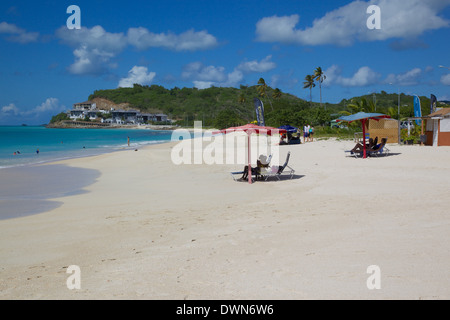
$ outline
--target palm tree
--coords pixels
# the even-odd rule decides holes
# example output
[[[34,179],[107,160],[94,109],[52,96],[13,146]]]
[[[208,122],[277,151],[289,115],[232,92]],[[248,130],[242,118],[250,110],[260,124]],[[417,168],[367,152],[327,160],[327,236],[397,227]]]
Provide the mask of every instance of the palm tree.
[[[393,118],[397,117],[397,112],[398,112],[396,108],[392,107],[388,107],[387,111],[387,115],[391,116],[391,118],[395,119]]]
[[[360,98],[360,100],[354,100],[350,101],[353,102],[347,106],[355,113],[360,112],[368,112],[372,113],[375,112],[376,108],[376,103],[375,103],[372,101],[367,101],[367,99],[365,98]]]
[[[372,101],[368,101],[367,106],[367,112],[371,112],[372,113],[376,112],[376,102]]]
[[[314,88],[316,86],[314,82],[314,77],[311,75],[307,75],[305,78],[305,80],[307,81],[303,82],[304,86],[303,88],[305,89],[309,88],[310,90],[310,106],[312,106],[312,88]]]
[[[282,94],[281,90],[278,88],[276,88],[273,93],[272,96],[275,100],[277,100],[281,98]]]
[[[259,93],[260,97],[265,97],[266,95],[267,84],[263,78],[260,78],[257,84],[258,84],[257,90]]]
[[[260,97],[267,97],[271,106],[273,112],[273,107],[271,102],[270,99],[266,93],[267,87],[268,87],[264,79],[262,78],[260,78],[258,82],[258,86],[257,89],[260,95]]]
[[[322,108],[322,84],[326,77],[323,72],[321,68],[322,67],[317,67],[314,73],[314,80],[318,81],[319,82],[320,90],[320,104]]]
[[[245,94],[240,94],[240,96],[238,98],[238,102],[241,104],[245,104],[246,100],[245,96],[243,95]]]

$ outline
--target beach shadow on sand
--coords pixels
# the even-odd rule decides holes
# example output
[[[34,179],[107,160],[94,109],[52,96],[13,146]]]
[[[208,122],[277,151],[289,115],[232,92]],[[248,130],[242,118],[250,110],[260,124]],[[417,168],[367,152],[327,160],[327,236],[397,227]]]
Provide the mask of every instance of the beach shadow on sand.
[[[100,175],[100,172],[96,170],[77,168],[61,165],[42,165],[38,166],[31,166],[8,168],[0,170],[0,220],[15,218],[47,212],[61,206],[62,202],[51,200],[62,197],[81,194],[87,192],[83,188],[95,182]]]
[[[375,159],[379,159],[392,157],[401,155],[403,153],[397,153],[389,152],[391,153],[375,156],[369,156],[366,158]],[[362,159],[364,158],[360,156],[356,157],[353,155],[349,153],[346,156],[347,158]]]
[[[268,180],[261,179],[255,180],[253,180],[255,184],[256,183],[264,183],[277,182],[286,181],[297,180],[301,179],[305,177],[305,175],[298,175],[294,174],[292,177],[289,175],[283,175],[279,176],[280,179],[274,176],[273,177],[269,177]],[[235,181],[248,183],[248,180],[244,179],[244,180],[239,179]]]
[[[381,155],[377,157],[376,156],[374,157],[370,157],[373,158],[378,158],[389,157],[398,156],[402,154],[403,153],[396,153],[390,152],[390,153],[383,155]]]
[[[284,181],[299,180],[305,177],[305,175],[298,175],[294,174],[292,177],[288,175],[282,175],[278,177],[281,179],[279,179],[275,177],[270,177],[267,181],[265,180],[258,180],[261,182],[279,182]]]

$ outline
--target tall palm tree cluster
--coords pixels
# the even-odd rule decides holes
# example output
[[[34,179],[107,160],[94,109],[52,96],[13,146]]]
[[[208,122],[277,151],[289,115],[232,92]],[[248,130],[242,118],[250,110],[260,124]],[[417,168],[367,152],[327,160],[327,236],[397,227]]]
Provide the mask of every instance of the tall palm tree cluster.
[[[264,78],[260,78],[257,84],[257,90],[260,98],[265,99],[266,97],[269,101],[270,106],[272,111],[274,110],[273,107],[272,102],[268,94],[267,95],[267,90],[269,87],[265,81]],[[272,91],[272,98],[275,100],[279,100],[282,96],[282,91],[278,88],[277,88]],[[238,101],[239,104],[244,105],[247,101],[245,96],[242,92],[238,97],[237,101]]]
[[[268,96],[266,91],[267,91],[268,86],[263,78],[260,78],[257,84],[259,84],[258,85],[257,89],[261,98],[268,98],[269,102],[271,106],[272,112],[273,110],[273,106],[269,96]],[[272,98],[276,100],[280,99],[282,95],[281,89],[277,88],[273,91],[272,96]]]
[[[303,83],[303,88],[306,89],[310,89],[310,104],[312,107],[312,90],[316,85],[316,80],[319,84],[320,90],[320,104],[322,108],[322,84],[326,77],[321,67],[317,67],[312,75],[308,75],[305,77],[305,81]]]

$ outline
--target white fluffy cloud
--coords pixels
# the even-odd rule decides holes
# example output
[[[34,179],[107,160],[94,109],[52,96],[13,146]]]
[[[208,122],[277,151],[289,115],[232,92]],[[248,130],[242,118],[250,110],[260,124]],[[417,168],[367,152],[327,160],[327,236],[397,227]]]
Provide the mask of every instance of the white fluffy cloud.
[[[247,73],[260,72],[266,72],[276,68],[276,64],[274,62],[270,61],[273,57],[270,55],[260,61],[251,61],[243,62],[236,68],[239,70]]]
[[[1,22],[0,25],[0,33],[3,33],[14,34],[22,32],[23,30],[16,26],[17,25],[6,23],[8,22]]]
[[[63,111],[67,108],[66,107],[62,105],[60,105],[59,100],[56,98],[47,98],[46,101],[30,110],[20,112],[21,115],[33,115],[38,116],[41,114],[53,114],[58,113]]]
[[[419,82],[420,77],[423,73],[422,69],[418,68],[415,68],[402,74],[394,75],[396,74],[389,74],[386,79],[384,83],[390,83],[403,86],[409,86],[418,84]]]
[[[234,71],[228,74],[227,78],[227,82],[226,82],[222,85],[231,87],[236,86],[244,79],[244,75],[240,70],[236,70],[236,68]]]
[[[134,84],[147,85],[151,84],[157,73],[153,72],[148,72],[148,68],[147,67],[139,66],[134,66],[128,73],[128,77],[124,78],[121,79],[119,83],[118,87],[133,87]]]
[[[0,34],[6,34],[10,35],[7,39],[7,40],[24,44],[26,43],[37,42],[39,38],[39,33],[35,32],[28,32],[25,30],[16,26],[17,25],[6,23],[8,22],[1,22],[0,25]]]
[[[274,42],[303,45],[317,45],[332,44],[342,46],[348,46],[357,41],[371,41],[404,38],[415,38],[428,31],[448,27],[450,22],[439,16],[440,12],[450,4],[450,0],[432,0],[428,1],[416,0],[405,1],[401,0],[373,0],[368,2],[360,1],[355,1],[325,14],[322,18],[315,19],[312,26],[302,29],[296,27],[300,20],[300,15],[296,14],[288,16],[278,16],[266,17],[257,22],[256,29],[257,40],[263,42]],[[381,10],[381,30],[368,30],[367,25],[367,20],[370,16],[367,12],[367,8],[371,5],[378,5]]]
[[[57,35],[64,43],[74,47],[85,46],[100,51],[118,53],[126,47],[126,36],[122,33],[112,33],[105,31],[103,27],[99,26],[95,26],[90,29],[82,26],[80,30],[70,30],[65,26],[58,29],[56,33]]]
[[[17,115],[21,112],[20,111],[15,105],[15,104],[12,103],[8,105],[1,108],[0,111],[1,111],[0,114],[4,116],[7,115]]]
[[[193,51],[209,49],[218,45],[217,39],[206,31],[201,31],[197,32],[191,29],[178,35],[170,32],[157,34],[151,32],[145,28],[139,27],[141,28],[130,28],[127,34],[128,42],[132,45],[141,50],[147,49],[151,47],[156,47],[179,51]]]
[[[450,74],[446,74],[448,75],[443,75],[441,78],[441,82],[442,84],[450,86]]]
[[[214,85],[215,85],[215,83],[211,81],[193,81],[194,87],[198,89],[205,89],[209,88]]]
[[[345,87],[360,87],[372,85],[378,83],[381,75],[366,66],[362,67],[351,77],[346,77],[342,76],[342,71],[339,66],[333,65],[324,72],[327,78],[323,85],[327,86],[335,84]]]
[[[100,26],[95,26],[90,29],[83,27],[78,30],[70,30],[64,26],[58,29],[56,33],[57,37],[64,43],[74,48],[73,53],[75,57],[75,62],[69,68],[69,72],[76,74],[99,74],[105,72],[106,68],[113,68],[114,64],[110,61],[125,48],[127,44],[125,35],[122,33],[111,33],[107,32]]]
[[[342,70],[338,65],[333,65],[324,72],[327,77],[326,81],[324,83],[325,86],[338,85],[345,87],[360,87],[378,84],[393,84],[399,86],[413,86],[419,84],[425,73],[429,73],[432,69],[431,67],[427,67],[425,71],[419,68],[414,68],[401,74],[390,74],[383,80],[381,79],[382,75],[365,66],[360,68],[350,77],[344,77],[342,74]],[[445,84],[443,79],[440,81]],[[449,76],[449,85],[450,83],[450,74]]]
[[[232,72],[227,73],[224,67],[208,66],[203,65],[201,62],[194,62],[185,66],[181,77],[186,80],[191,80],[196,88],[203,89],[213,86],[225,87],[238,85],[244,78],[245,74],[266,72],[276,68],[276,64],[271,61],[272,56],[270,55],[259,61],[256,60],[243,62],[236,67]]]
[[[25,110],[18,107],[13,103],[10,104],[1,108],[0,109],[0,123],[5,124],[28,123],[39,124],[48,122],[49,118],[54,115],[58,113],[62,112],[66,110],[65,106],[60,104],[58,98],[49,98],[41,104],[29,110]]]
[[[189,30],[179,35],[168,33],[155,34],[144,28],[130,28],[126,35],[123,33],[113,33],[107,32],[102,26],[95,26],[91,28],[82,27],[80,30],[70,30],[65,27],[59,28],[56,32],[56,36],[65,44],[73,48],[73,52],[75,59],[74,63],[69,67],[69,72],[73,74],[101,74],[117,65],[111,61],[129,45],[135,46],[138,50],[144,50],[153,47],[161,48],[178,51],[192,51],[210,49],[218,44],[216,38],[205,31],[196,32],[193,30]]]
[[[199,62],[194,62],[185,66],[182,75],[182,79],[192,79],[195,81],[208,82],[212,83],[225,81],[227,79],[227,75],[225,73],[225,67],[206,66]]]
[[[9,116],[13,115],[15,116],[19,115],[20,116],[37,115],[45,113],[50,113],[61,112],[65,110],[65,106],[60,105],[58,98],[47,98],[46,101],[30,110],[22,110],[17,107],[14,103],[4,106],[0,110],[0,112],[4,118],[4,116]]]
[[[232,86],[235,82],[239,82],[243,77],[242,71],[235,70],[231,73],[227,74],[224,67],[208,66],[203,65],[201,62],[194,62],[185,66],[182,74],[182,78],[186,80],[191,80],[196,88],[200,89],[204,89],[208,88],[212,86]]]

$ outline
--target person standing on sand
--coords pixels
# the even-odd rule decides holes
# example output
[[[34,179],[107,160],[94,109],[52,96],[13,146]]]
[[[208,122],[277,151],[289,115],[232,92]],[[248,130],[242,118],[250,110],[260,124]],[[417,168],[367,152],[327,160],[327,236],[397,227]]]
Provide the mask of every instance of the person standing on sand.
[[[304,142],[305,144],[308,140],[309,132],[308,126],[306,124],[303,128]]]
[[[128,135],[127,139],[128,147],[130,146],[130,138]]]
[[[308,123],[305,127],[305,143],[306,141],[310,142],[311,141],[310,138],[310,131],[311,127]]]

